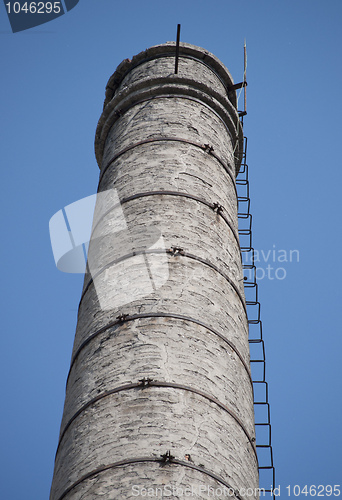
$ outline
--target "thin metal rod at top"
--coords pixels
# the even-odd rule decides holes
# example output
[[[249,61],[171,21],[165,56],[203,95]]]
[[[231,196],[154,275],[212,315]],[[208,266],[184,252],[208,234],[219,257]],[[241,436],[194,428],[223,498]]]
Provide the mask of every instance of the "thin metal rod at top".
[[[245,39],[244,44],[244,75],[243,80],[245,85],[244,86],[244,113],[246,114],[247,112],[246,108],[247,104],[247,92],[246,79],[247,61],[246,40]]]
[[[175,74],[179,73],[178,72],[178,68],[179,52],[180,34],[180,30],[181,26],[179,23],[177,26],[177,31],[176,48],[175,66]]]

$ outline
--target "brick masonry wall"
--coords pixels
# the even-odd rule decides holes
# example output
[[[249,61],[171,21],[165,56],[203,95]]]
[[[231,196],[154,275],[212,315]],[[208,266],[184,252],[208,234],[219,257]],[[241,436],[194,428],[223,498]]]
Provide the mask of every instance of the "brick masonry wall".
[[[106,214],[96,212],[89,257],[93,273],[86,275],[80,307],[50,499],[128,499],[146,497],[138,488],[175,488],[173,498],[184,498],[181,488],[192,487],[193,498],[213,498],[212,492],[229,485],[236,491],[258,487],[258,468],[254,445],[255,437],[252,387],[249,363],[248,328],[245,308],[241,259],[238,239],[237,202],[234,182],[242,137],[232,92],[227,95],[226,87],[233,84],[229,73],[217,59],[202,49],[182,43],[178,75],[174,74],[174,46],[170,43],[150,49],[121,64],[109,81],[105,105],[96,134],[96,152],[101,168],[99,193],[115,189],[122,205],[106,205]],[[160,464],[156,460],[169,450],[179,463]],[[147,459],[110,468],[116,462],[133,460],[140,457]],[[153,385],[138,386],[142,378],[152,379]],[[240,494],[242,500],[258,497]],[[124,217],[125,229],[119,225]],[[171,251],[172,246],[182,250]]]

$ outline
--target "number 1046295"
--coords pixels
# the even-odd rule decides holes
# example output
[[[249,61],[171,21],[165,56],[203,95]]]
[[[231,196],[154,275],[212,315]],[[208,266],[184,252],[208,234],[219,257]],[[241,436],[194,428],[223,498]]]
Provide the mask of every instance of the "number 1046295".
[[[14,13],[15,14],[23,13],[38,14],[48,14],[53,13],[58,14],[62,11],[61,1],[56,1],[54,2],[26,2],[22,5],[18,2],[10,2],[6,3],[6,6],[8,14]]]
[[[293,485],[295,486],[288,485],[286,487],[288,496],[309,496],[313,497],[316,496],[318,497],[333,496],[337,497],[341,495],[340,485],[303,485],[305,486]]]

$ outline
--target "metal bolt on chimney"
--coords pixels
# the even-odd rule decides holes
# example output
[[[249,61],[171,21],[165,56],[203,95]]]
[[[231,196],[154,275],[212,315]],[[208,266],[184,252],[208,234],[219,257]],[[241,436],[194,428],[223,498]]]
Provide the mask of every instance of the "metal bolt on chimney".
[[[96,157],[101,170],[88,261],[89,272],[85,276],[55,464],[50,500],[123,500],[150,496],[180,498],[187,496],[204,499],[231,497],[246,500],[258,498],[258,463],[256,454],[252,383],[249,360],[248,330],[238,226],[235,178],[240,166],[243,144],[243,134],[236,106],[236,87],[227,69],[215,56],[200,47],[180,43],[175,74],[175,42],[152,47],[121,63],[108,82],[104,107],[97,129],[95,143]]]

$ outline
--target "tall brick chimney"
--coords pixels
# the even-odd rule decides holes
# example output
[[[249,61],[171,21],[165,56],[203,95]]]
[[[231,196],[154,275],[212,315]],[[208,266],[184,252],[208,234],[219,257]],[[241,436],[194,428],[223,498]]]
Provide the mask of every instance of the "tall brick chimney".
[[[257,498],[259,494],[245,495],[244,490],[258,489],[258,464],[256,455],[252,384],[249,360],[248,330],[239,239],[235,179],[241,161],[243,134],[237,110],[234,83],[227,69],[216,57],[201,48],[184,43],[180,44],[178,72],[175,74],[175,42],[148,48],[130,60],[123,61],[108,82],[104,107],[96,132],[95,149],[100,170],[99,193],[88,257],[90,272],[86,274],[80,305],[50,500],[123,500],[149,497],[194,498],[208,499],[229,497],[244,500]]]

